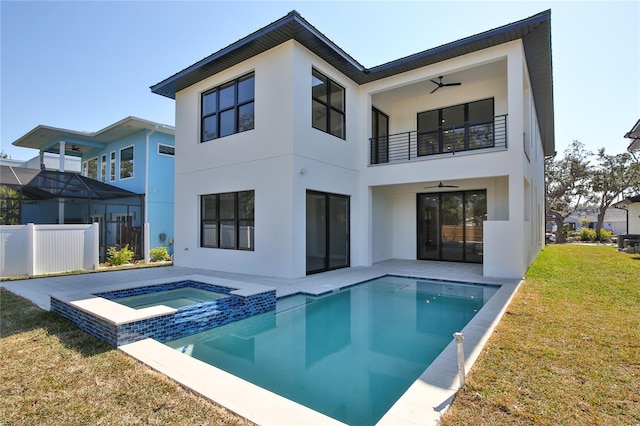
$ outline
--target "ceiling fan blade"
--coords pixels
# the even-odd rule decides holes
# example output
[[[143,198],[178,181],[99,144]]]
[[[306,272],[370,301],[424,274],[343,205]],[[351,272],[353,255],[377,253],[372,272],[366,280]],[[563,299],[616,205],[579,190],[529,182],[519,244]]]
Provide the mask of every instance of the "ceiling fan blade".
[[[450,83],[442,84],[445,86],[459,86],[463,83],[459,82],[455,82],[457,83]]]
[[[431,94],[432,94],[440,88],[442,86],[437,86],[437,87],[433,89],[430,93]]]
[[[439,86],[443,83],[435,81],[434,80],[430,80],[430,81],[438,86]]]

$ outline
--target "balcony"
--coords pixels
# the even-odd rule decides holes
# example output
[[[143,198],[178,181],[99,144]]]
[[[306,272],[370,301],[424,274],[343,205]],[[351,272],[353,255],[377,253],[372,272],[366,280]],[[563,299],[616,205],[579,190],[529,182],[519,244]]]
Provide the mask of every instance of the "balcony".
[[[507,115],[501,115],[487,119],[461,123],[456,126],[447,127],[443,126],[423,131],[412,131],[385,136],[370,138],[370,165],[379,164],[405,162],[423,158],[434,155],[455,154],[460,152],[473,151],[492,148],[507,148],[507,129],[506,123]]]

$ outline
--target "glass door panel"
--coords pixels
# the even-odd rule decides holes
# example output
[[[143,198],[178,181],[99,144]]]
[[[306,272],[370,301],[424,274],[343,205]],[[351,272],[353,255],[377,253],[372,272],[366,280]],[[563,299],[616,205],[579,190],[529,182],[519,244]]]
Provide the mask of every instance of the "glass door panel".
[[[439,194],[429,195],[431,194],[419,194],[418,199],[418,259],[429,259],[436,260],[440,259],[440,234],[439,207],[440,199]]]
[[[307,274],[320,272],[349,266],[349,254],[350,250],[349,233],[350,220],[349,215],[349,197],[347,196],[307,191],[306,200],[306,268]]]
[[[307,273],[325,270],[325,260],[327,248],[326,243],[327,230],[326,217],[326,197],[321,194],[307,192],[306,199],[306,267]]]
[[[487,217],[487,205],[486,192],[482,191],[465,193],[465,247],[466,261],[471,262],[482,262],[483,256],[483,224]]]
[[[348,236],[349,230],[348,198],[343,196],[329,196],[329,222],[330,226],[329,239],[328,264],[329,269],[348,266],[349,260],[349,240]]]
[[[442,242],[442,260],[462,261],[464,254],[463,250],[464,246],[464,226],[463,197],[462,193],[442,193],[441,198],[442,224],[441,230]]]

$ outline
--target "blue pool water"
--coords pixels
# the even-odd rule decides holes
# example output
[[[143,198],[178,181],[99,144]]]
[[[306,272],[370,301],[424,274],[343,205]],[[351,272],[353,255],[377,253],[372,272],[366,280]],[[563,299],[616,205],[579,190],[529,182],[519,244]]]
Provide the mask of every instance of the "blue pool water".
[[[374,425],[450,342],[453,333],[462,329],[499,287],[387,276],[320,297],[298,295],[277,300],[277,310],[166,343],[167,345],[278,394],[350,425]]]
[[[230,297],[228,295],[191,287],[184,287],[175,289],[162,291],[151,293],[117,298],[113,300],[120,304],[133,308],[139,309],[152,306],[163,305],[176,309],[197,304],[209,302],[225,297]]]

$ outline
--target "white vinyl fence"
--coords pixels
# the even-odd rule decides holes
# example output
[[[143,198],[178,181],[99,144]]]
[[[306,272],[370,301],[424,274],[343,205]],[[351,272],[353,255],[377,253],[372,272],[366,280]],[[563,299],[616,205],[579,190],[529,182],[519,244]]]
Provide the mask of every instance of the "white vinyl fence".
[[[29,275],[29,276],[77,270],[90,270],[97,269],[99,265],[99,230],[98,223],[92,224],[66,225],[36,225],[32,224],[22,225],[6,225],[0,226],[0,277]]]

